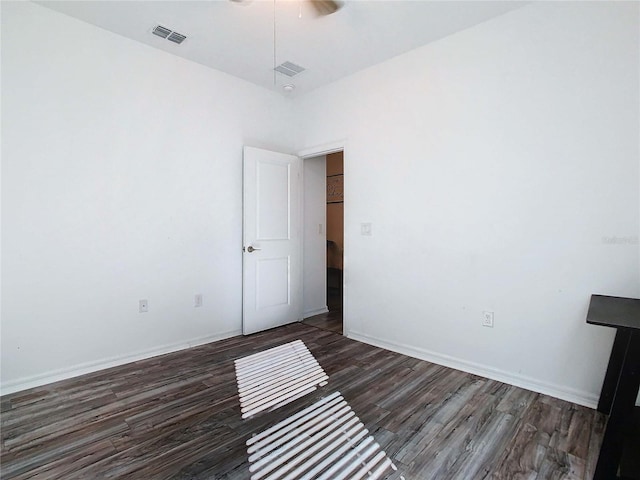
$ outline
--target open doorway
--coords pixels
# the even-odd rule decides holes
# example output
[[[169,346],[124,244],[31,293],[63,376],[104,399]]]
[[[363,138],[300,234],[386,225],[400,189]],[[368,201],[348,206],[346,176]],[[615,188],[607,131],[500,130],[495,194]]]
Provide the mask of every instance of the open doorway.
[[[342,334],[343,330],[344,238],[344,156],[342,150],[321,157],[305,158],[304,173],[304,214],[305,218],[304,261],[304,290],[305,304],[304,323],[316,327]]]
[[[326,155],[326,218],[327,226],[326,230],[327,254],[327,305],[329,312],[339,313],[342,319],[343,295],[343,269],[344,247],[344,162],[343,151]]]

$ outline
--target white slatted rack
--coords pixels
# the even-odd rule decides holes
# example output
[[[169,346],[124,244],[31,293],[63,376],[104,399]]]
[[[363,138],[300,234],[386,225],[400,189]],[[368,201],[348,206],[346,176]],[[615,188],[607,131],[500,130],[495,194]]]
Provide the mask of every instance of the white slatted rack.
[[[235,361],[236,376],[241,406],[242,417],[246,418],[264,410],[272,410],[314,391],[319,386],[326,385],[328,377],[322,368],[302,341],[297,340],[292,342],[239,359]]]
[[[338,391],[324,398],[283,421],[252,437],[247,442],[251,476],[251,480],[356,480],[363,479],[372,480],[381,478],[397,471],[395,466],[354,413]]]

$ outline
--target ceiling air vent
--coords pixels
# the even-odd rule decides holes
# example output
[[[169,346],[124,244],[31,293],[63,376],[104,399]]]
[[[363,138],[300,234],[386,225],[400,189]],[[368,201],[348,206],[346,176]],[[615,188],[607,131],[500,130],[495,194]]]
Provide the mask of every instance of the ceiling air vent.
[[[172,32],[167,38],[167,40],[171,41],[178,44],[182,43],[186,38],[187,37],[183,35],[176,32]]]
[[[297,75],[306,70],[305,68],[288,61],[287,61],[275,67],[276,71],[290,77]]]
[[[153,34],[177,44],[181,44],[187,37],[186,36],[171,30],[167,28],[160,25],[155,26],[152,31]]]
[[[163,38],[167,38],[172,31],[162,26],[158,25],[152,31],[152,33]]]

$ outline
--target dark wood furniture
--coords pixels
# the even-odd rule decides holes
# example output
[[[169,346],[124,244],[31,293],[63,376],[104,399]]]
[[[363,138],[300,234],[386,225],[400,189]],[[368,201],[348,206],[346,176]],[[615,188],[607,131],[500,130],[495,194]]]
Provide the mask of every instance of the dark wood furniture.
[[[618,477],[619,468],[626,442],[633,433],[629,431],[632,424],[635,403],[640,385],[640,299],[596,295],[592,295],[587,316],[587,323],[616,328],[616,334],[598,405],[598,411],[609,415],[594,475],[594,480],[607,480],[625,477]]]

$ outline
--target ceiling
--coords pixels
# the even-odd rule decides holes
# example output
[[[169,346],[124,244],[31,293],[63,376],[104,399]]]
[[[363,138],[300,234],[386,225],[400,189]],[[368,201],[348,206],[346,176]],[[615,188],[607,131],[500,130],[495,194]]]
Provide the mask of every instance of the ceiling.
[[[66,1],[46,0],[37,3],[137,41],[224,72],[266,88],[289,95],[299,95],[415,48],[526,5],[526,1],[498,1],[364,0],[344,1],[341,9],[330,16],[318,17],[306,0],[249,0],[243,2],[224,0],[194,1],[118,1],[114,0]],[[292,78],[276,72],[274,84],[274,12],[275,16],[275,51],[277,65],[288,60],[307,69]],[[158,24],[187,36],[184,42],[178,45],[152,34],[151,30]],[[282,88],[286,84],[295,84],[294,92],[285,93]]]

